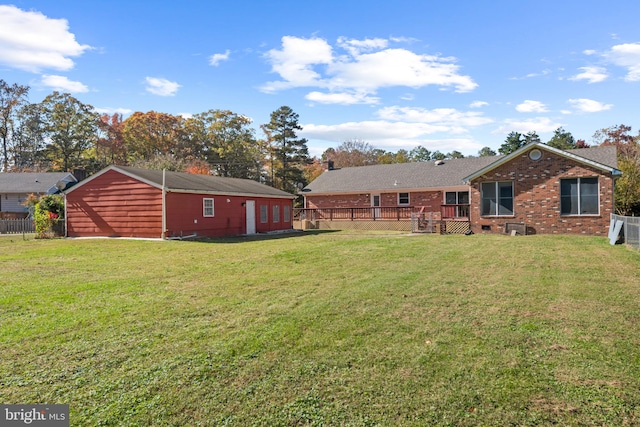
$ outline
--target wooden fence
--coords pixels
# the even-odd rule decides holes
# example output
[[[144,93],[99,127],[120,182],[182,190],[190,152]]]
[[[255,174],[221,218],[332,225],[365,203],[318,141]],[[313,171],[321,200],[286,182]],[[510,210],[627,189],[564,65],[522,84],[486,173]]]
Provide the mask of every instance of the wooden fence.
[[[32,219],[24,218],[26,219],[4,219],[0,220],[0,234],[14,234],[31,233],[35,233],[35,225]]]

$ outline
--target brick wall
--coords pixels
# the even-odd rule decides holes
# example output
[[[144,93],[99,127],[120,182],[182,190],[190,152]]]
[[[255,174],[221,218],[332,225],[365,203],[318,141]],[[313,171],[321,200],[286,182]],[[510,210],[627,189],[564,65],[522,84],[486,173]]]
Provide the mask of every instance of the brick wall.
[[[342,194],[319,196],[305,195],[306,208],[354,208],[371,207],[371,197],[369,193],[364,194]],[[427,211],[436,212],[440,213],[440,206],[443,202],[443,196],[441,191],[421,191],[419,192],[409,192],[410,206],[425,206]],[[394,207],[398,206],[398,194],[399,192],[386,193],[384,192],[380,193],[382,207]]]
[[[530,160],[526,152],[472,182],[471,189],[471,225],[473,233],[504,233],[506,222],[525,223],[529,233],[546,234],[574,234],[607,235],[610,218],[614,205],[613,188],[613,179],[610,174],[542,149],[543,157],[537,161]],[[598,177],[600,208],[599,215],[560,215],[560,178]],[[513,181],[514,199],[514,216],[481,216],[481,204],[480,183],[489,181]]]

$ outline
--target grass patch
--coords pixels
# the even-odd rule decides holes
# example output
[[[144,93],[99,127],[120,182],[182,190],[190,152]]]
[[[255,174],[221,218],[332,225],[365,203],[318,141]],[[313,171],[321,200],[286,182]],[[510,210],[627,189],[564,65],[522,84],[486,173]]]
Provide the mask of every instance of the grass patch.
[[[621,246],[611,247],[605,239],[575,236],[410,236],[338,232],[313,233],[270,239],[225,239],[203,242],[108,240],[43,240],[0,239],[0,403],[69,403],[72,425],[120,426],[218,425],[259,426],[328,425],[368,426],[373,425],[632,425],[640,423],[640,350],[637,326],[640,322],[640,254]]]

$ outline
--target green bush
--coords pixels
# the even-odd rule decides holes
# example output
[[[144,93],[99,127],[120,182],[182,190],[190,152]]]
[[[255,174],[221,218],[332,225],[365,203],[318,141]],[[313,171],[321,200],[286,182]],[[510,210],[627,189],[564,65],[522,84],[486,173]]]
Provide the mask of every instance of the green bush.
[[[64,218],[64,198],[60,195],[44,195],[34,205],[34,219],[37,238],[51,238],[55,237],[54,226],[58,224]]]

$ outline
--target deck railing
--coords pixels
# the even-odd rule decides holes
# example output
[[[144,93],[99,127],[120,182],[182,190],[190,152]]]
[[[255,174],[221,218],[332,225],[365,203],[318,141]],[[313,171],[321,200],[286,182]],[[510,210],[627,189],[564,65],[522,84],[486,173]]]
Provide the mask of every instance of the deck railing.
[[[441,206],[441,219],[469,219],[469,214],[470,204],[446,204]]]
[[[414,207],[367,207],[365,208],[302,208],[294,209],[294,220],[308,220],[312,221],[321,220],[353,220],[411,220],[411,212],[416,212],[418,208]]]
[[[419,213],[425,211],[425,208],[421,206],[409,206],[405,207],[369,207],[347,208],[300,208],[294,209],[294,220],[308,220],[312,221],[321,220],[329,221],[340,220],[349,220],[353,221],[358,220],[410,220],[413,213]],[[454,205],[442,205],[440,214],[442,219],[451,219],[468,220],[469,214],[469,204],[456,204]]]

